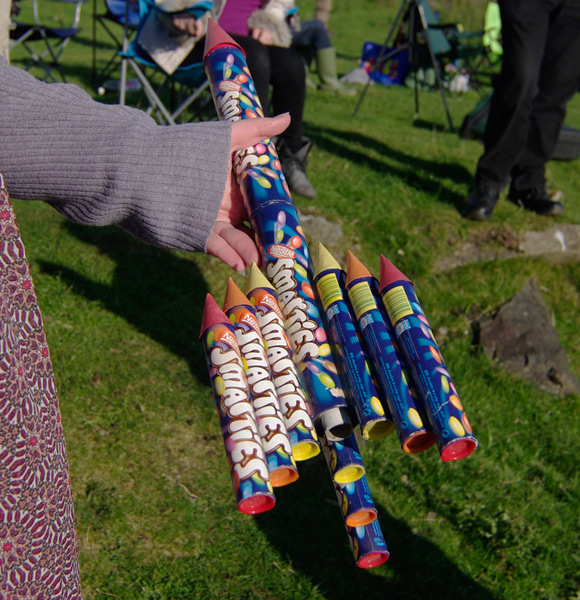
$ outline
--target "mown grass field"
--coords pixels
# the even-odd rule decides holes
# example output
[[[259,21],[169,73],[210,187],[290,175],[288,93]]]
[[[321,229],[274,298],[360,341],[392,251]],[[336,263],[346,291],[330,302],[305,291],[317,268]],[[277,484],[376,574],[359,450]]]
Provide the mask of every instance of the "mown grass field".
[[[160,600],[484,599],[580,599],[580,555],[578,551],[580,488],[579,397],[551,395],[496,366],[474,343],[471,323],[511,298],[530,278],[538,281],[574,374],[580,375],[579,263],[555,264],[546,259],[522,257],[478,263],[441,272],[433,268],[438,258],[452,254],[463,241],[477,241],[492,249],[528,230],[548,229],[555,221],[538,217],[501,200],[490,223],[466,222],[460,214],[482,146],[449,132],[439,94],[421,91],[419,116],[415,118],[412,88],[371,86],[356,117],[351,116],[357,100],[309,91],[305,115],[306,131],[315,141],[308,172],[320,195],[313,203],[297,196],[296,205],[305,214],[321,216],[343,227],[343,241],[331,249],[341,261],[349,248],[377,275],[381,252],[412,278],[434,331],[447,331],[439,344],[481,445],[471,457],[457,463],[442,463],[434,450],[418,455],[404,455],[394,436],[361,447],[391,558],[385,565],[366,572],[355,567],[324,460],[320,457],[300,465],[300,481],[279,491],[275,510],[254,518],[237,513],[199,336],[204,296],[209,291],[221,302],[230,270],[212,257],[165,251],[143,245],[114,228],[92,229],[69,223],[46,205],[14,202],[45,322],[59,391],[71,470],[85,599]],[[331,23],[341,74],[355,68],[365,40],[383,41],[399,3],[335,0]],[[83,31],[62,57],[71,81],[94,93],[91,80],[92,4],[84,6]],[[565,215],[556,222],[580,224],[579,162],[550,162],[548,180],[564,193]],[[445,20],[459,20],[472,29],[480,26],[484,2],[435,2]],[[456,128],[479,97],[475,91],[448,97]],[[572,100],[566,123],[580,128],[580,100]],[[300,3],[303,19],[310,14],[314,2]]]

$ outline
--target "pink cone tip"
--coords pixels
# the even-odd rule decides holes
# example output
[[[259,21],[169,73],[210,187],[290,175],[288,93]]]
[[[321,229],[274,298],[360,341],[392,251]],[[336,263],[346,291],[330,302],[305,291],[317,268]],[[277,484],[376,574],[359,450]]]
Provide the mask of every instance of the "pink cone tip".
[[[396,267],[383,255],[381,255],[380,272],[380,289],[381,291],[386,287],[391,284],[398,281],[405,281],[412,283],[410,279],[407,277]]]
[[[208,328],[213,325],[220,322],[229,322],[227,317],[218,304],[212,295],[209,292],[206,296],[200,332],[200,338]]]
[[[233,46],[245,53],[241,47],[234,41],[232,37],[223,30],[216,22],[209,18],[208,23],[208,27],[204,49],[204,59],[212,51],[218,47],[223,46]]]

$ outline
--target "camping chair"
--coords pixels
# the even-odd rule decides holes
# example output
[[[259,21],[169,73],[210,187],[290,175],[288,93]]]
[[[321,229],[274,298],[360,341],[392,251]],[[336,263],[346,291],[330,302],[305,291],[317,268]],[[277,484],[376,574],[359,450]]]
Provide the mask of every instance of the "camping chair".
[[[119,54],[126,46],[125,40],[129,41],[136,32],[139,21],[139,9],[137,0],[105,0],[105,12],[99,14],[97,6],[98,0],[93,0],[93,80],[96,84],[100,84],[110,77],[120,64],[121,59]],[[99,26],[105,31],[114,45],[114,51],[103,68],[97,73],[97,51],[100,44],[97,37]]]
[[[478,89],[483,88],[485,94],[491,86],[493,76],[498,72],[503,50],[501,43],[501,20],[498,2],[494,0],[490,0],[486,7],[482,31],[465,32],[460,24],[441,24],[433,26],[442,29],[450,43],[451,48],[447,56],[447,60],[457,65],[469,75],[472,86]]]
[[[151,0],[139,0],[140,20],[136,35],[120,54],[122,61],[119,104],[125,104],[126,99],[127,67],[131,67],[141,85],[148,103],[147,113],[156,115],[159,122],[163,124],[175,124],[184,114],[209,88],[209,83],[203,70],[202,63],[195,63],[178,67],[173,73],[169,74],[163,71],[139,43],[140,36],[153,11],[164,12]],[[199,18],[212,9],[212,2],[208,0],[201,0],[186,11]],[[169,89],[171,96],[177,96],[177,107],[173,109],[167,106],[163,99]],[[201,102],[201,107],[195,112],[194,117],[198,117],[202,109],[212,98],[208,97],[205,104]]]
[[[74,14],[71,25],[67,27],[54,27],[43,23],[40,16],[38,6],[38,0],[32,0],[33,23],[26,23],[14,20],[10,35],[11,40],[10,47],[11,51],[16,47],[21,45],[27,51],[29,58],[28,62],[24,68],[28,70],[34,67],[38,67],[44,71],[42,81],[58,81],[53,74],[53,70],[58,71],[62,81],[67,81],[59,60],[62,54],[72,38],[81,31],[79,26],[82,4],[87,0],[55,0],[53,1],[74,5]],[[37,44],[41,46],[43,50],[36,51]]]

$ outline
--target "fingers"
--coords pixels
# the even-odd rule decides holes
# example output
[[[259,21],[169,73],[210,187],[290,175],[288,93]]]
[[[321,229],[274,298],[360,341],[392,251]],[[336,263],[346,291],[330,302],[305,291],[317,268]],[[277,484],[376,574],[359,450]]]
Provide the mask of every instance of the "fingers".
[[[185,32],[192,36],[197,37],[197,31],[202,24],[197,21],[194,17],[185,13],[180,13],[172,16],[172,22],[173,26],[180,30]]]
[[[208,239],[206,247],[208,253],[218,258],[238,272],[243,273],[248,265],[254,262],[259,262],[259,253],[251,237],[227,223],[217,221]]]
[[[255,145],[263,140],[280,134],[287,128],[290,123],[290,117],[289,113],[284,113],[275,117],[268,118],[244,119],[232,123],[231,150],[233,152]]]

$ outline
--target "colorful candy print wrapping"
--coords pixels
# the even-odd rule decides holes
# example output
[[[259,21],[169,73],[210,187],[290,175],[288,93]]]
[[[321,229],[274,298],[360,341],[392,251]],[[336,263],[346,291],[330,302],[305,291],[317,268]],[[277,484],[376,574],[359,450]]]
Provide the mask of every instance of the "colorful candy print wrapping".
[[[417,453],[425,450],[434,444],[434,438],[423,415],[423,409],[412,396],[407,378],[384,319],[372,288],[376,283],[370,272],[349,251],[348,258],[346,289],[351,306],[355,314],[361,335],[376,374],[379,387],[395,425],[403,450],[408,453]]]
[[[334,481],[341,484],[345,484],[360,479],[365,473],[365,469],[356,438],[354,433],[348,438],[341,440],[330,440],[324,435],[319,436],[324,455]]]
[[[254,309],[234,281],[230,277],[223,310],[234,326],[236,335],[250,392],[250,396],[270,475],[271,484],[275,488],[290,484],[298,479],[298,472],[292,452],[292,448],[280,410],[278,397],[274,385],[263,339]]]
[[[233,168],[247,206],[251,224],[257,236],[267,277],[273,283],[278,295],[278,300],[286,319],[287,330],[309,399],[314,419],[332,439],[348,438],[352,431],[345,397],[331,352],[313,288],[311,258],[287,184],[272,140],[265,141],[235,154]],[[210,20],[203,63],[220,120],[235,120],[264,116],[242,49],[214,22]]]
[[[266,352],[284,421],[292,446],[294,458],[298,461],[306,460],[320,454],[320,447],[317,434],[313,424],[298,372],[294,362],[292,349],[284,327],[284,319],[278,304],[275,290],[254,262],[251,267],[247,280],[246,294],[254,308],[266,348]]]
[[[376,567],[386,562],[390,556],[378,519],[376,519],[367,525],[355,527],[347,527],[347,532],[357,565],[361,568],[371,568]]]
[[[257,514],[272,509],[275,504],[275,498],[253,409],[250,400],[250,393],[233,325],[209,293],[206,298],[200,336],[202,340],[215,399],[238,508],[242,512],[248,514]]]
[[[343,292],[344,282],[344,273],[337,262],[323,245],[319,244],[318,264],[314,280],[326,315],[330,337],[333,343],[349,397],[352,401],[353,407],[364,439],[378,439],[384,437],[394,429],[394,423],[386,417],[384,409],[379,399],[379,393],[375,386],[369,364],[360,340],[354,320]]]
[[[334,483],[338,500],[346,525],[350,527],[354,527],[367,525],[377,518],[377,511],[370,490],[366,476],[359,478],[361,479],[345,484]]]
[[[453,382],[441,354],[423,310],[415,293],[413,283],[405,276],[387,259],[382,255],[380,290],[385,307],[395,331],[402,352],[406,357],[418,392],[431,425],[442,460],[447,461],[458,460],[467,456],[475,450],[478,444]]]

